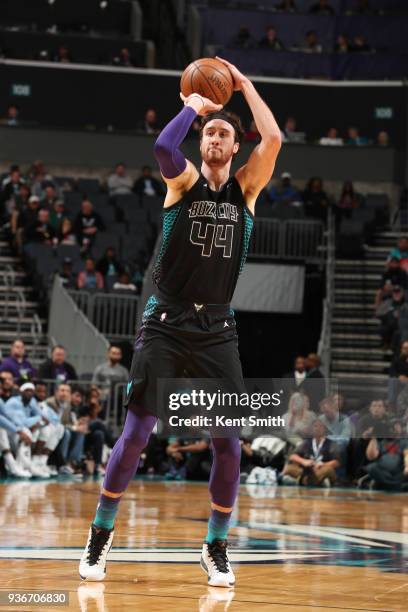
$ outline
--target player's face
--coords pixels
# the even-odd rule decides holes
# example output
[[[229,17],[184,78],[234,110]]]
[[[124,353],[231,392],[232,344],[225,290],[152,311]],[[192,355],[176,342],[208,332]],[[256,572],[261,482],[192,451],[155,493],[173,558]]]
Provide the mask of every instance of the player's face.
[[[229,162],[234,154],[238,151],[239,144],[235,142],[235,132],[233,126],[224,120],[218,119],[214,119],[206,124],[203,130],[200,148],[202,159],[210,166],[222,166]]]

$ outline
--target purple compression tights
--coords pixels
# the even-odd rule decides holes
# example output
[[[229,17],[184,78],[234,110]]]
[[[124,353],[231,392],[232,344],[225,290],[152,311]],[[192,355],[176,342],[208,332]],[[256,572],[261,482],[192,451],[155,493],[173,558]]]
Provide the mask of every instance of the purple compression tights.
[[[138,415],[129,409],[123,432],[116,443],[109,460],[102,488],[109,493],[121,493],[125,491],[137,468],[142,450],[146,446],[152,430],[157,420],[155,416],[138,408]],[[210,476],[209,487],[212,502],[223,507],[233,507],[239,484],[240,460],[240,445],[238,437],[232,438],[212,438],[213,462]],[[101,503],[113,503],[112,497],[101,494]],[[120,497],[116,497],[115,501],[119,501]]]

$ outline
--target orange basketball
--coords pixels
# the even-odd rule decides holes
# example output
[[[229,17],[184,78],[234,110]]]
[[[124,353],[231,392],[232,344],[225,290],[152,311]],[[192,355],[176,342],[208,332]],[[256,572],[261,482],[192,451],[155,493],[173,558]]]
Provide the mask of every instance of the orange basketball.
[[[213,58],[201,58],[191,63],[184,71],[182,75],[180,85],[182,94],[186,96],[196,93],[208,98],[218,104],[226,105],[230,99],[233,93],[233,78],[228,67],[218,60]]]

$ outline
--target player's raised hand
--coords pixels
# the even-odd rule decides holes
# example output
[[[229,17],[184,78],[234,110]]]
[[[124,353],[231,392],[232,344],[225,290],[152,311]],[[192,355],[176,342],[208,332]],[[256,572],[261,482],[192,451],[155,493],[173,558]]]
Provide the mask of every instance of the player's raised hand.
[[[216,59],[223,63],[224,65],[228,67],[232,75],[234,82],[234,91],[240,91],[242,88],[244,82],[248,82],[248,78],[242,73],[241,73],[237,67],[226,60],[216,55]]]
[[[187,97],[180,93],[180,96],[185,105],[188,105],[196,110],[197,114],[202,116],[210,113],[219,111],[223,108],[221,104],[217,104],[213,102],[209,99],[200,95],[195,93],[191,94]]]

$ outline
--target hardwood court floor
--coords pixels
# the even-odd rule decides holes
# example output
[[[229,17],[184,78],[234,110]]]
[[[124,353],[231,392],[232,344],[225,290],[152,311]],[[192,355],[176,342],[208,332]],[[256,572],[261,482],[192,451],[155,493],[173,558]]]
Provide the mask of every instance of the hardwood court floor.
[[[220,611],[351,612],[371,611],[404,612],[408,611],[408,496],[344,490],[327,490],[241,486],[239,501],[230,539],[237,584],[232,591],[207,587],[206,578],[198,563],[208,510],[208,497],[206,484],[188,483],[134,481],[122,503],[106,580],[102,583],[82,583],[77,574],[77,564],[96,505],[100,482],[23,482],[0,484],[0,591],[28,589],[69,590],[70,602],[68,607],[0,607],[0,610],[73,610],[107,612],[134,610],[216,612]]]

